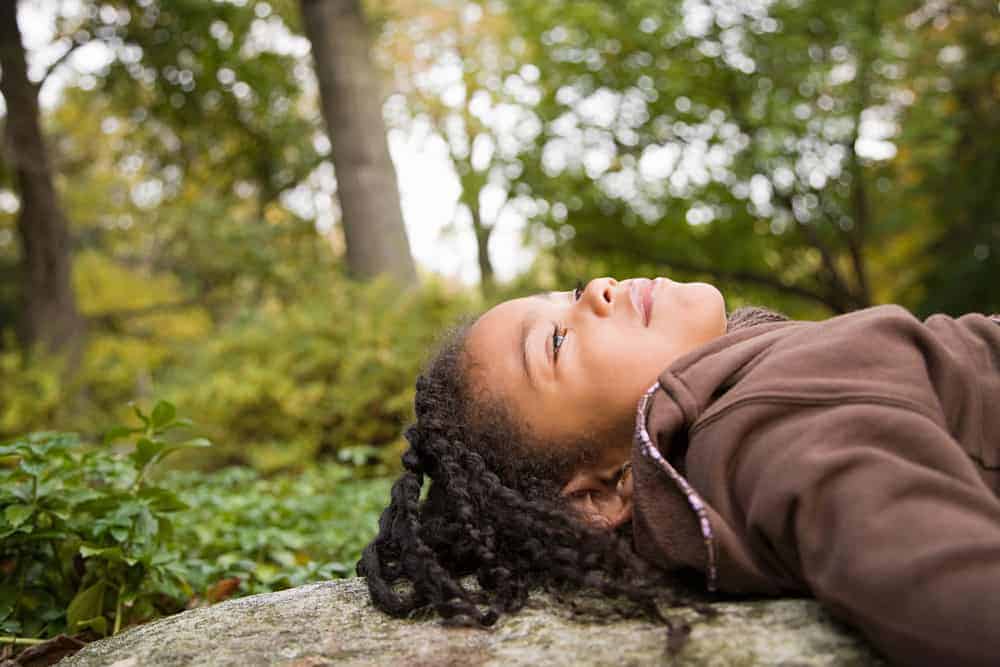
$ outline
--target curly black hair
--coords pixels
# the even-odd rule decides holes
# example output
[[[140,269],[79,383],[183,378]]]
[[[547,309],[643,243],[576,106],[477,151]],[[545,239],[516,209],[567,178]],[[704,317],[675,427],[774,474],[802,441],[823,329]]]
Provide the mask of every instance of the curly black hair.
[[[601,531],[584,522],[560,499],[558,491],[573,464],[540,453],[568,448],[538,446],[500,402],[477,391],[469,380],[471,369],[463,350],[468,326],[455,329],[417,380],[415,402],[416,422],[404,432],[410,448],[402,456],[404,471],[392,487],[390,503],[381,516],[378,535],[366,546],[356,571],[366,579],[374,605],[392,615],[400,618],[428,608],[454,624],[490,626],[503,614],[523,608],[531,590],[541,587],[557,592],[587,590],[626,602],[618,613],[648,616],[666,624],[673,645],[686,635],[687,627],[676,627],[659,611],[658,602],[669,606],[693,601],[676,585],[678,580],[641,558],[632,547],[630,525],[616,531]],[[730,314],[728,330],[788,318],[763,308],[743,308]],[[425,498],[420,499],[425,480],[431,481]],[[462,582],[471,575],[479,586]]]

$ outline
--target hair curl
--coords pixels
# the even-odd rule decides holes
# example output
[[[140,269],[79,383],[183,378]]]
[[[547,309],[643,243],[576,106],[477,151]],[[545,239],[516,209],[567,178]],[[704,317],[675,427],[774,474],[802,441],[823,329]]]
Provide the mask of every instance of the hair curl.
[[[658,610],[657,601],[670,605],[693,601],[677,585],[677,580],[641,558],[632,547],[630,525],[614,532],[596,530],[580,520],[559,497],[560,483],[567,471],[565,463],[539,453],[560,449],[531,446],[530,438],[499,402],[472,390],[464,347],[467,326],[454,331],[417,380],[415,402],[416,422],[404,432],[410,446],[401,459],[405,470],[392,487],[390,504],[380,517],[378,535],[367,545],[357,566],[358,574],[366,578],[373,604],[391,615],[401,617],[429,608],[451,623],[490,626],[503,614],[522,609],[531,590],[542,586],[552,591],[586,590],[630,602],[619,614],[648,616],[665,623],[674,646],[683,641],[687,627],[676,628]],[[764,309],[743,307],[730,315],[728,330],[788,318]],[[472,575],[479,587],[466,586],[461,579]],[[421,493],[428,478],[427,496],[421,501]]]

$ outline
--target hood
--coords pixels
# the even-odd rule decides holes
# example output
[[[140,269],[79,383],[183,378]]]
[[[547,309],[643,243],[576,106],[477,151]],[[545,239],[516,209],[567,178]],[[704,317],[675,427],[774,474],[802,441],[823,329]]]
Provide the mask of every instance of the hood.
[[[760,324],[730,332],[678,359],[659,375],[658,381],[644,394],[638,405],[632,455],[635,490],[634,498],[633,526],[638,553],[668,569],[692,568],[705,572],[708,590],[716,590],[720,557],[725,561],[729,556],[720,553],[719,542],[728,531],[723,520],[705,501],[686,478],[685,456],[689,442],[689,431],[734,385],[767,355],[771,347],[786,336],[790,328],[810,327],[810,322],[785,321]],[[755,580],[748,589],[773,588],[770,583]]]

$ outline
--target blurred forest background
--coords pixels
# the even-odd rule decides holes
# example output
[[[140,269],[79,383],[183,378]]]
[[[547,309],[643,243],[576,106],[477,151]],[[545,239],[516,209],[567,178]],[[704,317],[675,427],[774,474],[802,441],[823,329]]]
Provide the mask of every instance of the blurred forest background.
[[[347,1],[21,0],[21,21],[51,21],[49,41],[28,52],[14,25],[15,2],[3,8],[4,147],[0,169],[0,436],[42,427],[84,430],[124,415],[127,401],[166,396],[213,432],[229,460],[278,465],[357,446],[381,446],[399,438],[416,369],[435,333],[457,315],[520,292],[571,286],[576,277],[658,275],[716,283],[732,306],[760,302],[801,318],[820,318],[879,303],[897,302],[920,314],[1000,311],[1000,21],[994,0],[811,2],[807,0],[555,1],[376,0],[362,7]],[[383,272],[412,287],[415,271],[402,227],[397,182],[385,152],[386,132],[413,133],[447,153],[451,168],[427,177],[457,180],[451,227],[474,237],[481,291],[421,266],[418,291],[401,299],[388,281],[363,282]],[[497,284],[489,237],[504,224],[521,226],[536,261],[512,283]],[[47,85],[60,87],[46,108],[36,102]],[[421,220],[411,220],[410,237],[421,234]]]
[[[396,464],[419,365],[443,327],[498,300],[540,289],[569,289],[578,277],[652,275],[713,282],[731,307],[760,303],[809,320],[891,301],[917,313],[1000,312],[1000,5],[994,0],[312,0],[9,0],[0,3],[0,53],[3,147],[0,157],[0,441],[41,429],[77,431],[85,444],[132,416],[128,403],[168,399],[216,444],[176,455],[178,466],[212,472],[238,463],[266,476],[329,473],[331,484],[389,474]],[[404,210],[387,138],[435,154],[435,169],[416,167],[428,190],[443,192],[444,232]],[[304,565],[308,525],[273,556],[254,548],[241,585],[269,558],[273,567]],[[438,270],[456,247],[479,273],[475,283]],[[496,239],[515,234],[531,265],[515,272]],[[7,514],[8,532],[43,518],[37,504]],[[414,261],[410,243],[440,247],[440,257]],[[22,565],[0,552],[0,575],[16,576]],[[66,600],[97,586],[77,573]],[[356,522],[371,532],[377,498]],[[109,629],[76,615],[71,628]],[[122,608],[108,601],[107,620],[120,624]],[[66,627],[66,615],[54,619],[40,635]],[[199,581],[207,587],[220,573],[208,567]],[[357,555],[338,546],[339,563]]]

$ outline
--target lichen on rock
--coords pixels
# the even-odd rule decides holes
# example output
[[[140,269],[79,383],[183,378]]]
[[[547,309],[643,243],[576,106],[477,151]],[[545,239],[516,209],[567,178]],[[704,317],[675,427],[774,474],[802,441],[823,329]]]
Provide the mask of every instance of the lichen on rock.
[[[863,666],[884,664],[857,634],[830,619],[814,600],[788,599],[713,603],[714,617],[704,618],[688,608],[669,611],[678,620],[694,621],[691,636],[679,654],[666,657],[665,627],[648,621],[619,619],[603,621],[573,619],[564,606],[541,594],[533,596],[529,607],[516,614],[503,617],[493,629],[444,627],[437,619],[395,620],[372,608],[363,579],[349,579],[308,585],[284,591],[231,600],[213,606],[186,611],[94,643],[59,664],[69,667],[169,667],[187,665],[317,667],[321,665],[563,665],[774,665],[799,666],[842,665]]]

